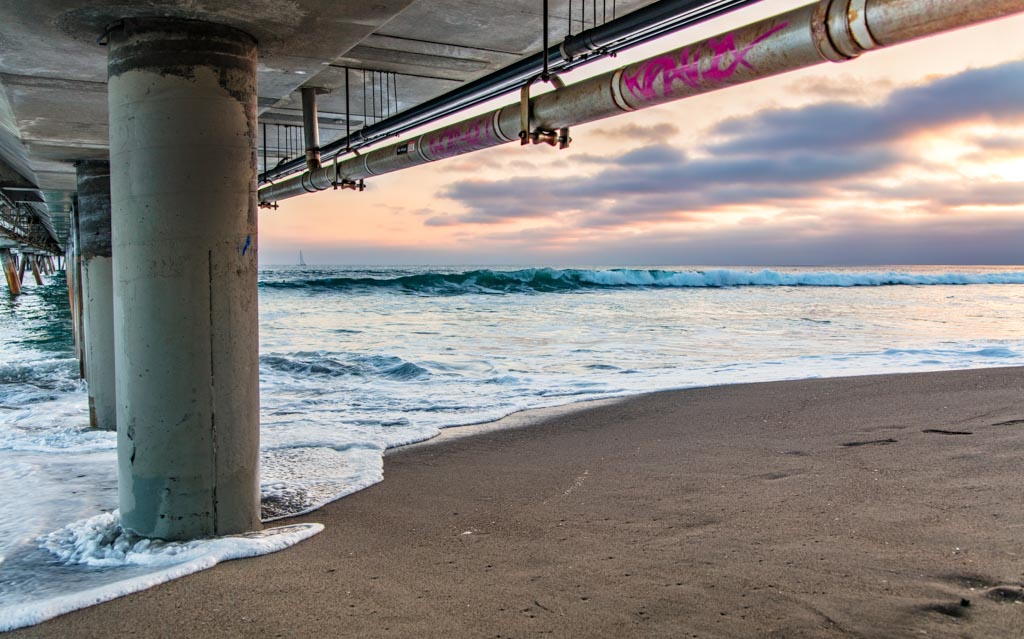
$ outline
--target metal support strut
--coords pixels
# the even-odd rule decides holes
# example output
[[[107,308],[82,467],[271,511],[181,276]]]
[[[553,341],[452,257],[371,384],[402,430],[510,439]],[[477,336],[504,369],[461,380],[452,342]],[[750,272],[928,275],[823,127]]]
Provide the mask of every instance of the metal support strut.
[[[549,46],[549,7],[548,0],[543,0],[542,4],[543,16],[542,24],[543,34],[543,68],[541,74],[531,79],[522,87],[520,95],[520,116],[521,125],[519,133],[521,145],[545,143],[563,149],[567,148],[571,142],[568,126],[560,128],[556,131],[532,127],[533,116],[530,95],[530,87],[538,80],[551,83],[557,90],[566,88],[564,83],[557,75],[550,73]]]
[[[328,89],[312,87],[302,87],[301,93],[303,120],[303,128],[305,147],[305,153],[307,168],[311,171],[321,168],[321,157],[318,120],[317,95],[329,93]]]
[[[530,96],[530,86],[538,80],[544,79],[543,76],[538,76],[522,87],[520,95],[520,117],[521,127],[519,133],[521,145],[545,143],[563,149],[568,148],[572,140],[569,134],[569,126],[561,127],[556,131],[532,127],[533,117],[532,103]],[[557,90],[566,88],[564,82],[556,75],[550,75],[547,79]]]

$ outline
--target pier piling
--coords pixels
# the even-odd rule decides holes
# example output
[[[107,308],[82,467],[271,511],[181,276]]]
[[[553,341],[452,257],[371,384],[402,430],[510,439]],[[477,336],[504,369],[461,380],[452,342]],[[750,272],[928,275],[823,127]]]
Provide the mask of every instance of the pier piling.
[[[21,294],[21,283],[19,279],[14,257],[11,252],[11,248],[0,248],[0,264],[3,268],[7,283],[9,292],[13,298]]]
[[[31,269],[36,285],[41,286],[43,285],[43,281],[38,256],[34,254],[31,254],[26,257],[30,262]]]
[[[114,310],[120,511],[123,526],[143,536],[179,540],[253,531],[260,527],[258,474],[259,430],[257,300],[256,101],[257,44],[251,36],[231,27],[195,21],[139,18],[123,20],[109,32],[108,83],[114,272]]]
[[[108,161],[93,160],[76,163],[80,243],[79,249],[82,263],[82,288],[85,362],[85,375],[88,387],[88,399],[91,427],[106,430],[116,430],[115,371],[111,229],[110,166]]]

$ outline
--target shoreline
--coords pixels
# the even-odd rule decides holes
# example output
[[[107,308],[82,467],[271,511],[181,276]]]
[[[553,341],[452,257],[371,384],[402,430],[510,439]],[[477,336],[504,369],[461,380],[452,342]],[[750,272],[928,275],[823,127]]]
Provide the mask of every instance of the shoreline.
[[[954,369],[946,369],[889,373],[873,373],[849,375],[801,377],[748,382],[744,381],[679,387],[613,395],[607,397],[583,399],[561,404],[521,409],[500,418],[481,422],[441,427],[437,435],[423,440],[384,449],[384,458],[402,452],[444,444],[456,440],[512,429],[528,428],[577,412],[656,395],[737,386],[830,380],[865,379],[898,375],[917,375],[939,373],[954,373],[966,371],[1012,369],[1024,369],[1020,366],[1009,365]],[[296,517],[311,513],[305,512],[291,517]],[[287,516],[280,519],[292,518]]]
[[[10,636],[105,636],[112,617],[131,624],[140,636],[307,636],[318,633],[406,636],[518,636],[546,632],[559,636],[767,636],[960,636],[1011,636],[1024,626],[1024,553],[1018,549],[1024,526],[1024,490],[1018,476],[1024,453],[1024,367],[999,368],[726,385],[651,393],[523,411],[489,424],[447,429],[431,440],[390,450],[384,459],[387,480],[285,523],[323,521],[328,529],[302,545],[258,559],[235,562],[16,632]]]

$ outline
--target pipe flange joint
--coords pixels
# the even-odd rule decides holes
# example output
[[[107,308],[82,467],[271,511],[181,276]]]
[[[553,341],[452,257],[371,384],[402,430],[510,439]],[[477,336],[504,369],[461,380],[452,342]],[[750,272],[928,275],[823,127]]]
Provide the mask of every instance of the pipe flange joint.
[[[619,68],[613,75],[610,85],[612,99],[616,106],[624,112],[629,112],[637,109],[630,105],[627,100],[622,89],[622,77],[625,69]]]
[[[812,33],[815,46],[822,57],[831,61],[840,62],[855,58],[865,52],[880,46],[871,33],[867,23],[866,0],[821,0],[812,15]]]
[[[866,4],[868,0],[850,0],[847,10],[849,29],[853,39],[863,51],[867,51],[878,48],[881,46],[874,38],[868,25]]]
[[[835,2],[842,2],[846,0],[820,0],[811,15],[811,32],[813,43],[819,54],[823,59],[834,62],[842,62],[850,59],[838,51],[830,38],[828,21],[831,5]]]

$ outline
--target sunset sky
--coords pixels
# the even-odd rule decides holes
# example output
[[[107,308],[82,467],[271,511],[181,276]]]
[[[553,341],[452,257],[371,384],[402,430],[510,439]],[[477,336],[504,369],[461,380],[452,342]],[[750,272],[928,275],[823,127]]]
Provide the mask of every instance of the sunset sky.
[[[374,178],[364,193],[328,191],[284,201],[278,210],[260,212],[260,261],[264,264],[294,263],[300,249],[310,264],[707,265],[932,264],[1024,264],[1024,17],[1017,17],[870,53],[845,64],[827,64],[574,128],[570,150],[512,144]],[[565,75],[569,83],[806,3],[789,0],[767,0],[751,8]],[[508,96],[476,110],[484,112],[511,101]]]

